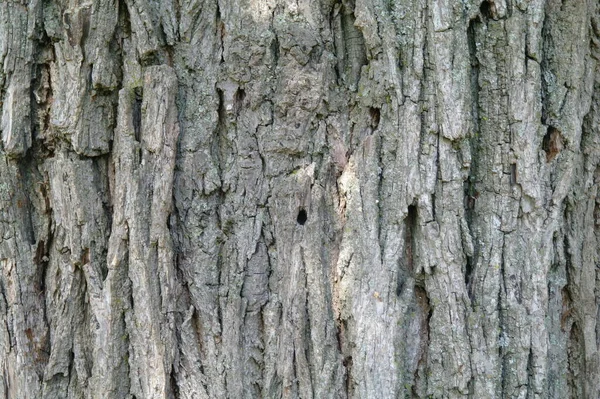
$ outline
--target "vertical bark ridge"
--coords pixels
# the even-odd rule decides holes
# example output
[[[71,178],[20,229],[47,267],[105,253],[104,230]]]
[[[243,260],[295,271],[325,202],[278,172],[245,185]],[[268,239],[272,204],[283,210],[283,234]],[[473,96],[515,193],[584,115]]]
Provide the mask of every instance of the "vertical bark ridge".
[[[318,0],[66,1],[47,2],[20,0],[0,4],[0,92],[2,111],[0,162],[0,390],[7,398],[194,398],[241,397],[330,398],[404,397],[493,398],[597,397],[600,392],[596,279],[600,143],[599,5],[595,1],[440,1]]]

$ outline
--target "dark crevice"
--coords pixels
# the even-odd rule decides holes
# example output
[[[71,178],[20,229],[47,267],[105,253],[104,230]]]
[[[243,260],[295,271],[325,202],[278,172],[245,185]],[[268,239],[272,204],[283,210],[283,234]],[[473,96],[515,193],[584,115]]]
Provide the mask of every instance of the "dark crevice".
[[[298,363],[296,355],[297,353],[297,349],[294,341],[292,341],[291,347],[292,357],[292,368],[293,372],[292,374],[295,378],[291,379],[292,381],[286,386],[284,386],[284,397],[298,397],[298,389],[299,381],[298,377],[299,373]]]
[[[345,383],[346,397],[348,398],[352,397],[353,393],[352,368],[353,364],[353,360],[352,356],[345,356],[342,363],[346,371],[346,378]]]
[[[370,107],[369,110],[369,114],[371,121],[371,126],[373,131],[376,130],[380,122],[380,108],[374,107]]]
[[[323,52],[323,48],[320,46],[314,46],[310,51],[308,55],[309,57],[309,62],[313,65],[315,65],[319,63],[321,59]]]
[[[273,67],[274,67],[278,64],[280,56],[280,47],[278,39],[276,35],[275,35],[271,42],[270,46],[270,50],[273,62]]]
[[[225,94],[222,89],[217,88],[217,94],[219,97],[219,104],[217,108],[217,110],[219,117],[218,123],[220,124],[224,124],[225,122],[226,116],[227,116],[225,112]]]
[[[480,8],[480,13],[484,18],[497,20],[498,19],[497,10],[495,3],[492,1],[486,0],[481,3]]]
[[[348,350],[346,338],[346,333],[348,330],[347,320],[341,319],[338,314],[338,318],[336,318],[336,334],[338,349],[340,356],[342,356],[342,364],[344,371],[344,377],[345,397],[348,398],[352,397],[352,380],[351,376],[352,366],[352,356],[347,353]]]
[[[501,326],[498,332],[498,358],[500,362],[501,370],[501,393],[500,397],[506,397],[507,381],[507,373],[510,366],[507,358],[508,352],[507,348],[508,340],[508,334],[506,330],[507,323],[506,298],[507,294],[506,289],[506,282],[507,280],[505,264],[505,253],[506,249],[505,244],[505,240],[503,237],[500,265],[500,286],[498,291],[497,308],[499,326]]]
[[[19,159],[17,164],[18,170],[15,177],[19,182],[14,185],[16,189],[13,196],[15,215],[18,215],[22,221],[22,229],[23,236],[28,238],[29,244],[33,245],[37,242],[36,227],[33,213],[35,208],[29,199],[34,197],[29,191],[30,187],[35,186],[37,169],[34,165],[36,165],[32,152],[28,151],[23,158]]]
[[[558,87],[561,85],[557,78],[557,57],[560,58],[560,54],[556,54],[556,50],[559,46],[558,42],[562,41],[561,37],[557,37],[556,31],[557,25],[562,17],[556,8],[556,2],[547,2],[544,8],[544,16],[542,20],[541,36],[542,40],[540,53],[541,53],[540,65],[541,87],[541,102],[542,108],[541,123],[547,125],[556,124],[560,119],[560,109],[557,109],[559,99],[555,97],[557,90],[562,90]]]
[[[517,172],[517,166],[515,163],[511,163],[513,164],[510,164],[510,185],[513,186],[517,184],[518,175]]]
[[[134,136],[136,141],[140,142],[141,132],[142,105],[143,99],[143,87],[136,87],[134,90],[134,99],[132,107],[132,117],[134,132]]]
[[[199,341],[199,350],[203,350],[202,346],[203,340],[202,342],[203,336],[202,332],[203,328],[201,318],[198,310],[194,306],[194,310],[192,314],[192,318],[191,323],[194,329],[196,336]],[[206,375],[206,371],[204,367],[204,362],[200,361],[197,366],[199,371],[202,375]],[[205,381],[200,381],[206,393],[210,392],[207,385]]]
[[[180,398],[179,389],[177,382],[176,375],[174,367],[171,368],[170,377],[171,395],[169,396],[173,399],[178,399]]]
[[[533,356],[533,351],[532,344],[530,341],[530,344],[526,368],[528,376],[528,380],[526,396],[527,398],[535,396],[531,394],[532,390],[532,389],[535,385],[534,376],[535,378],[535,372],[533,362],[534,361]]]
[[[476,201],[479,197],[480,193],[475,189],[475,185],[474,178],[470,175],[464,183],[465,201],[465,214],[467,223],[470,225],[472,221],[473,211],[474,210]]]
[[[68,371],[67,376],[63,374],[59,377],[66,380],[66,393],[65,397],[72,397],[76,395],[69,395],[69,389],[72,389],[72,385],[69,382],[69,380],[77,380],[77,369],[75,366],[75,355],[72,348],[70,349],[69,360]],[[54,376],[58,378],[58,375]]]
[[[43,63],[41,65],[37,65],[32,68],[31,83],[29,92],[30,98],[30,133],[32,141],[32,146],[34,146],[36,141],[43,131],[42,121],[40,116],[44,111],[43,103],[39,105],[34,92],[43,84],[42,79],[42,69],[47,65]]]
[[[473,257],[469,256],[466,256],[465,275],[465,284],[467,288],[467,293],[469,297],[472,301],[473,298],[472,287],[472,280],[474,268],[473,261]]]
[[[310,316],[310,309],[311,307],[309,301],[311,295],[307,294],[311,291],[309,273],[306,272],[306,260],[303,247],[300,247],[300,263],[303,270],[304,278],[304,316],[305,321],[304,324],[304,331],[302,331],[303,335],[302,339],[305,344],[303,346],[303,350],[304,360],[313,359],[315,351],[311,337],[311,326],[314,322]]]
[[[470,80],[472,103],[472,120],[474,124],[473,128],[474,132],[478,132],[479,128],[479,72],[480,64],[477,55],[477,31],[481,22],[479,18],[470,21],[467,30],[467,37],[470,60]]]
[[[504,353],[505,352],[503,347],[499,345],[498,348],[498,356],[500,360],[501,366],[501,393],[500,397],[503,398],[508,397],[506,396],[507,374],[507,360]],[[505,333],[501,329],[499,340],[503,339],[503,334]],[[501,325],[503,325],[502,323],[501,321]]]
[[[546,161],[550,162],[556,158],[563,148],[563,140],[561,132],[556,128],[552,126],[549,126],[545,135],[543,139],[542,144],[543,149],[546,153]]]
[[[414,271],[415,245],[415,236],[417,225],[417,217],[418,217],[416,205],[409,205],[407,214],[404,220],[405,228],[405,240],[404,251],[405,263],[411,275]]]
[[[219,249],[216,263],[218,288],[217,289],[217,318],[219,329],[218,328],[219,336],[219,343],[222,342],[221,339],[223,332],[223,310],[221,306],[221,294],[218,289],[219,287],[226,286],[226,282],[222,280],[224,279],[223,267],[225,247],[222,242]]]
[[[571,327],[567,347],[568,358],[567,381],[568,389],[570,394],[569,398],[582,398],[587,397],[585,390],[585,382],[583,379],[586,373],[585,366],[585,353],[583,333],[579,327],[578,323],[574,322]]]
[[[211,153],[214,158],[213,162],[217,167],[219,171],[219,175],[222,179],[222,174],[223,166],[222,162],[221,145],[222,136],[226,129],[227,119],[227,115],[226,111],[224,94],[223,90],[217,88],[218,102],[218,117],[217,126],[214,133],[212,138],[211,149]]]
[[[400,263],[399,270],[397,279],[396,290],[396,296],[401,296],[407,279],[406,278],[405,274],[402,269],[403,269],[402,263],[401,265]]]
[[[345,82],[350,89],[354,92],[357,88],[362,66],[367,65],[367,58],[365,42],[362,32],[355,26],[354,2],[350,0],[343,1],[340,9],[341,19],[341,41],[343,44],[343,54],[340,53],[341,48],[336,48],[338,59],[344,60],[340,67],[342,74],[345,78]]]
[[[561,289],[561,301],[562,307],[561,312],[560,323],[561,331],[566,332],[570,326],[569,324],[572,319],[571,315],[572,309],[572,300],[571,300],[568,288],[566,286]]]
[[[473,124],[472,131],[468,140],[471,152],[471,162],[468,173],[468,177],[464,182],[464,198],[465,220],[469,231],[473,231],[473,221],[475,213],[475,205],[480,194],[477,190],[476,185],[477,168],[480,130],[479,99],[479,93],[480,89],[479,82],[480,63],[478,57],[477,45],[479,32],[482,26],[482,18],[489,18],[491,11],[491,5],[482,3],[480,10],[481,15],[470,21],[467,30],[467,38],[470,61],[470,87],[472,103],[471,114],[471,119]],[[465,256],[465,283],[468,297],[473,301],[473,281],[478,250],[475,239],[473,240],[474,246],[472,254]]]
[[[377,224],[376,226],[377,230],[377,241],[379,245],[380,259],[385,259],[385,249],[386,245],[385,240],[387,220],[385,217],[385,203],[381,200],[376,200]],[[385,197],[384,190],[384,178],[386,171],[386,165],[383,158],[384,150],[383,151],[384,140],[380,137],[376,137],[376,154],[378,154],[377,165],[377,197],[381,199]]]
[[[464,194],[465,220],[468,230],[472,232],[473,221],[475,212],[475,203],[479,196],[479,192],[475,188],[475,184],[473,175],[475,171],[472,163],[470,174],[464,184]],[[472,301],[474,299],[473,292],[473,277],[475,273],[475,266],[478,253],[478,246],[475,239],[473,241],[473,252],[468,255],[465,253],[465,266],[464,270],[465,274],[465,283],[467,294]]]
[[[242,88],[238,88],[235,93],[234,98],[234,112],[236,116],[238,115],[242,108],[246,95],[246,91]]]
[[[44,240],[39,240],[37,243],[35,256],[34,257],[34,263],[38,265],[42,265],[42,262],[46,263],[47,251]]]
[[[572,282],[572,265],[573,267],[572,257],[570,253],[568,234],[563,234],[563,247],[566,272],[566,284],[561,291],[562,307],[561,320],[560,318],[561,330],[564,332],[568,331],[569,324],[572,320],[573,302],[569,289],[570,289]],[[567,227],[570,222],[570,212],[566,206],[563,215],[563,219]]]
[[[216,29],[216,35],[219,41],[220,57],[220,62],[223,63],[225,62],[224,57],[224,40],[226,33],[225,23],[222,19],[221,11],[219,1],[216,1],[215,21],[216,21],[215,25]]]
[[[163,62],[163,57],[156,51],[150,51],[146,53],[141,55],[139,61],[141,66],[145,68],[145,67],[154,66],[160,65],[167,62]]]
[[[90,249],[88,248],[84,248],[82,251],[80,261],[79,259],[80,266],[86,265],[90,263]]]
[[[44,249],[43,254],[40,260],[39,280],[38,282],[39,288],[36,290],[39,292],[41,299],[44,304],[43,309],[46,309],[45,303],[46,283],[45,285],[48,264],[50,256],[50,250],[53,244],[54,238],[53,220],[52,209],[50,206],[50,199],[47,191],[49,186],[45,183],[40,186],[40,191],[44,197],[45,205],[45,210],[47,214],[46,224],[47,234],[47,240],[44,245]]]
[[[340,354],[343,354],[343,340],[344,338],[342,324],[343,323],[339,318],[337,319],[336,320],[336,336],[337,348]]]
[[[125,1],[120,1],[117,3],[118,7],[118,17],[117,30],[122,37],[131,37],[132,34],[131,21],[129,10]]]
[[[343,80],[343,69],[345,56],[344,55],[343,31],[342,26],[340,12],[341,4],[337,3],[332,9],[329,18],[331,29],[333,33],[333,45],[334,53],[336,56],[336,62],[334,66],[334,70],[337,84],[342,86]]]
[[[419,327],[419,341],[417,366],[415,369],[413,377],[412,394],[414,398],[421,397],[417,391],[421,387],[426,385],[427,376],[422,373],[426,371],[427,363],[427,357],[429,345],[430,331],[430,324],[433,311],[427,292],[423,287],[415,286],[414,291],[415,301],[419,309],[420,324]]]

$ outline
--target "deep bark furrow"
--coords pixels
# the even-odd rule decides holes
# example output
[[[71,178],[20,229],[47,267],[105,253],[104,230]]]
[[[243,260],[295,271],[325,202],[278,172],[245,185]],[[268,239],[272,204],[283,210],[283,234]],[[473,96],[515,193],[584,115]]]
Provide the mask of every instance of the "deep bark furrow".
[[[594,1],[535,0],[530,2],[372,1],[103,0],[46,2],[21,0],[0,3],[0,17],[0,393],[7,398],[352,398],[390,397],[498,398],[594,398],[600,395],[599,309],[597,273],[600,164],[600,6]]]

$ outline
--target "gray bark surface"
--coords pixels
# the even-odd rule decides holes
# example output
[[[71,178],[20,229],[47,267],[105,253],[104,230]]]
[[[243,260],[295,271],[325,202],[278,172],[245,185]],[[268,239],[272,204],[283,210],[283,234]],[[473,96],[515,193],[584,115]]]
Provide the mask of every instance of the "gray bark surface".
[[[144,399],[167,398],[600,398],[600,244],[600,5],[597,0],[184,0],[7,0],[0,2],[0,398]]]

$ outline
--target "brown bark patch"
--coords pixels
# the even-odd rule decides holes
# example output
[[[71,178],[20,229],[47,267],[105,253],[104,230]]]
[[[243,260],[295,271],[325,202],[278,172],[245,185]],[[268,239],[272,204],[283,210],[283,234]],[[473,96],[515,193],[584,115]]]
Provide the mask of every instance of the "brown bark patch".
[[[560,131],[554,127],[550,126],[547,131],[546,135],[544,136],[543,143],[543,148],[546,153],[546,158],[547,162],[553,161],[563,148],[563,140],[562,135]]]

